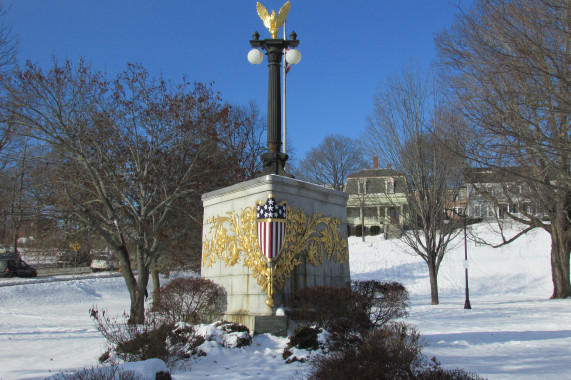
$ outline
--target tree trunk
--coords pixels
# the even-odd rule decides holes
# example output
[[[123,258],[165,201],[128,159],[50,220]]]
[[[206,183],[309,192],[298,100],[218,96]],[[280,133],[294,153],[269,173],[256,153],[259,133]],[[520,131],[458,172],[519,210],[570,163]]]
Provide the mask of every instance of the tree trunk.
[[[153,287],[153,304],[160,296],[160,281],[158,265],[157,266],[158,259],[158,255],[156,255],[153,261],[153,263],[151,267],[151,275]]]
[[[570,251],[571,247],[570,234],[570,228],[567,224],[565,217],[560,217],[558,221],[553,221],[551,227],[551,238],[552,242],[551,255],[552,279],[554,288],[552,299],[559,299],[571,297],[570,270]]]
[[[131,299],[130,316],[128,322],[130,324],[143,324],[145,321],[145,289],[141,289],[138,285],[135,290],[131,294]]]
[[[431,292],[431,304],[434,305],[438,305],[439,303],[438,285],[437,280],[437,273],[435,263],[430,260],[427,263],[429,271],[429,275]]]
[[[18,253],[18,233],[19,227],[16,227],[16,225],[14,222],[14,228],[12,232],[12,249],[13,253]]]
[[[128,270],[123,271],[123,275],[130,295],[130,313],[128,323],[131,324],[142,324],[145,320],[145,310],[146,288],[148,280],[148,273],[147,276],[147,281],[141,281],[141,275],[139,272],[139,281],[136,280],[132,272],[129,267]]]
[[[120,259],[121,267],[121,271],[130,295],[130,313],[128,323],[131,324],[141,324],[145,322],[145,299],[147,298],[146,289],[148,282],[149,273],[148,268],[143,265],[139,265],[138,270],[137,279],[135,276],[129,258],[129,253],[126,247],[123,245],[115,249],[115,255]]]
[[[132,293],[130,289],[131,303],[130,316],[129,320],[129,324],[141,324],[145,322],[145,301],[148,295],[147,292],[147,288],[149,277],[149,268],[141,264],[138,269],[138,274],[136,284]]]

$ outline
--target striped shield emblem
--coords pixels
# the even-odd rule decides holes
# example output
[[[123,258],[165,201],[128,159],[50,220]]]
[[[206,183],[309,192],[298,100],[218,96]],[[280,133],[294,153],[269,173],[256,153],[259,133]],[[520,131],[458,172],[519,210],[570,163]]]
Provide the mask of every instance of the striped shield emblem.
[[[275,201],[273,194],[269,194],[265,204],[260,201],[257,206],[257,224],[258,242],[262,252],[269,262],[271,262],[276,259],[280,252],[285,238],[286,218],[286,202],[284,201],[279,204]]]

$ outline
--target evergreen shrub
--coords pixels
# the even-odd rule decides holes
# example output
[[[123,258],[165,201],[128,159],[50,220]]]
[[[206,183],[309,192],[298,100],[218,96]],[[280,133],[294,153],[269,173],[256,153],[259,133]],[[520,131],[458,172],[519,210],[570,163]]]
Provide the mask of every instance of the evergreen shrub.
[[[376,225],[370,227],[370,234],[373,236],[379,235],[381,232],[381,227]]]

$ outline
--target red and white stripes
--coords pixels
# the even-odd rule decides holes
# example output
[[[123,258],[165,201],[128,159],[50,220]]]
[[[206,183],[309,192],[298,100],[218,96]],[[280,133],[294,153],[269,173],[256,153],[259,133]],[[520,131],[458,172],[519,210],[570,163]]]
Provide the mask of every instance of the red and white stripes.
[[[269,261],[273,260],[279,253],[283,245],[286,224],[285,220],[258,220],[257,224],[258,240],[261,250]]]

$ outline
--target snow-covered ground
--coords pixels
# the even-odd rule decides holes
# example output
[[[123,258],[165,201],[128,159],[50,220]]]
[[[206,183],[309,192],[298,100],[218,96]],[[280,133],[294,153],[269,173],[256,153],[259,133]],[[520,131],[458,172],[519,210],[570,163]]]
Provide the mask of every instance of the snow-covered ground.
[[[430,292],[426,266],[418,257],[410,255],[399,240],[384,241],[381,237],[368,237],[364,243],[358,238],[349,238],[352,279],[396,280],[404,283],[411,295],[410,317],[406,320],[421,332],[428,345],[424,350],[425,355],[437,357],[444,367],[465,369],[491,379],[560,379],[571,378],[569,363],[571,356],[571,300],[549,300],[552,290],[549,261],[550,239],[546,232],[536,230],[509,246],[498,249],[475,245],[473,241],[468,243],[470,300],[473,310],[463,310],[465,285],[463,264],[464,258],[463,234],[458,237],[454,248],[444,260],[439,275],[440,305],[430,306]],[[33,280],[19,280],[25,285],[1,286],[15,279],[0,279],[0,379],[41,379],[65,370],[96,366],[98,358],[107,346],[89,316],[89,308],[95,305],[117,316],[128,308],[128,295],[122,278],[98,276],[90,279],[75,279],[63,282],[37,282]],[[287,339],[266,335],[257,335],[251,346],[239,349],[226,349],[213,345],[207,349],[208,355],[172,372],[175,379],[279,379],[302,378],[307,371],[301,364],[285,364],[281,355]],[[481,224],[475,232],[480,236],[492,236]]]

